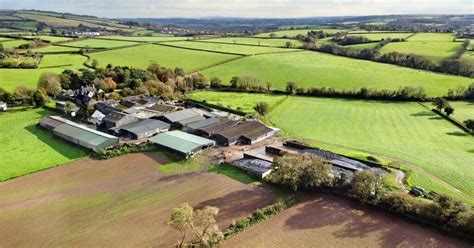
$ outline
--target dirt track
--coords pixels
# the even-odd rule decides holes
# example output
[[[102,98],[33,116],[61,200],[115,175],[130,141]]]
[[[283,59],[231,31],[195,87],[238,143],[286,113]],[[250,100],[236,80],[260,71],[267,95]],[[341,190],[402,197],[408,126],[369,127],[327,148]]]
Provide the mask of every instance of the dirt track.
[[[337,197],[324,195],[295,206],[273,218],[249,229],[224,243],[221,247],[345,247],[438,247],[442,248],[455,247],[472,247],[466,243],[440,233],[434,230],[410,223],[380,210],[365,207],[357,203]]]
[[[114,247],[151,246],[168,247],[175,243],[177,233],[164,224],[172,208],[183,202],[187,202],[196,207],[208,205],[218,206],[221,210],[218,220],[220,227],[225,228],[234,220],[243,217],[256,209],[272,203],[277,195],[265,189],[256,189],[221,175],[205,173],[166,177],[161,176],[154,167],[166,163],[166,159],[153,154],[131,154],[105,161],[85,160],[76,162],[9,181],[0,184],[0,247],[23,247],[27,246],[68,247]]]

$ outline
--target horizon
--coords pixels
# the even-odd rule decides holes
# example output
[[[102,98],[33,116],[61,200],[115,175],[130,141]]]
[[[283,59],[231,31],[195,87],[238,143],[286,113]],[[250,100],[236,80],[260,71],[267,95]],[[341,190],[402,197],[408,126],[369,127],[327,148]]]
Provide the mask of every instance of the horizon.
[[[240,0],[229,3],[222,0],[215,1],[185,0],[174,1],[166,0],[153,1],[149,0],[142,0],[131,3],[123,0],[108,0],[95,3],[86,3],[75,0],[66,1],[50,0],[39,3],[33,0],[19,1],[7,0],[0,4],[0,9],[50,11],[83,15],[90,15],[108,18],[189,18],[194,19],[217,18],[286,19],[329,17],[379,16],[396,15],[471,15],[474,11],[471,0],[457,0],[449,3],[439,0],[423,0],[419,1],[407,0],[390,2],[379,0],[327,0],[315,2],[305,1],[273,0],[260,1]]]

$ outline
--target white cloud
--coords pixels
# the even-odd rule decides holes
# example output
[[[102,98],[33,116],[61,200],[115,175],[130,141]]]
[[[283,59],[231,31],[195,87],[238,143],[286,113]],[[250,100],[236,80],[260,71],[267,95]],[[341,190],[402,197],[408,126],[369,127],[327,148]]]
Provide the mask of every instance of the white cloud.
[[[33,0],[0,0],[0,9],[33,9],[50,10],[109,17],[194,17],[217,16],[250,17],[306,17],[313,16],[372,15],[395,14],[474,14],[474,0],[401,0],[397,1],[377,0],[321,0],[317,1],[305,0],[217,0],[210,1],[198,0],[137,0],[133,1],[123,0],[98,0],[94,1],[74,0],[45,0],[41,1]]]

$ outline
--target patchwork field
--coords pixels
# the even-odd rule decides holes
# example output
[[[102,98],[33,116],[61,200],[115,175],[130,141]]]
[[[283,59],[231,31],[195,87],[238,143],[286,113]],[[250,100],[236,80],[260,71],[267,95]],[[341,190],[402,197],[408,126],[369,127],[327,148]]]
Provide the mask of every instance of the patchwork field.
[[[186,40],[189,38],[185,37],[163,36],[101,36],[99,37],[105,39],[118,40],[122,40],[138,42],[156,42],[175,41]]]
[[[274,89],[285,89],[287,82],[292,81],[296,82],[298,86],[306,88],[311,87],[332,87],[338,89],[348,89],[366,87],[378,89],[397,89],[404,86],[423,87],[430,96],[441,96],[447,94],[448,89],[452,89],[460,85],[468,85],[473,82],[469,78],[439,74],[425,71],[354,59],[314,52],[297,52],[289,53],[262,55],[243,58],[208,69],[203,72],[208,75],[220,77],[224,82],[228,82],[234,76],[252,75],[258,78],[263,82],[271,82]]]
[[[425,41],[438,42],[452,42],[455,37],[455,35],[451,33],[417,33],[417,34],[409,38],[409,41],[412,42],[421,42]]]
[[[390,38],[406,38],[412,34],[413,33],[403,33],[389,32],[391,33],[385,32],[381,32],[383,33],[370,33],[358,34],[354,34],[354,36],[362,36],[367,38],[371,40],[377,41]]]
[[[36,87],[38,80],[41,74],[45,72],[51,72],[60,73],[66,69],[78,69],[83,67],[83,64],[86,60],[86,58],[77,54],[52,54],[50,55],[45,55],[42,60],[39,69],[0,69],[0,87],[10,91],[16,87],[22,85],[32,88]]]
[[[426,41],[412,42],[411,37],[408,42],[398,42],[390,43],[382,48],[379,52],[384,53],[397,52],[407,54],[414,54],[427,57],[437,61],[451,57],[459,48],[463,44],[460,42],[438,41]]]
[[[359,49],[369,49],[373,48],[379,44],[377,43],[373,42],[375,43],[368,43],[360,44],[350,45],[346,46],[349,47]]]
[[[4,48],[15,48],[19,47],[19,46],[24,44],[28,44],[28,41],[24,40],[16,39],[18,40],[10,40],[1,42],[1,44],[2,44]]]
[[[232,44],[243,44],[250,45],[263,46],[284,47],[286,44],[286,42],[290,42],[296,47],[302,45],[302,42],[298,40],[290,39],[268,39],[245,37],[226,37],[224,38],[208,39],[204,41],[207,42],[227,43]]]
[[[351,30],[343,29],[320,29],[316,28],[314,29],[307,29],[289,30],[285,30],[273,32],[271,32],[277,36],[275,37],[285,37],[283,36],[293,37],[297,36],[299,34],[305,35],[310,31],[322,31],[327,33],[334,34],[338,32],[351,32]],[[264,33],[254,36],[256,37],[269,38],[271,33]]]
[[[455,110],[451,117],[453,117],[461,122],[468,119],[474,119],[474,102],[456,101],[454,102],[450,102],[450,104]]]
[[[48,41],[51,42],[56,42],[72,40],[72,38],[67,37],[51,36],[41,35],[39,36],[24,36],[27,38],[35,38]]]
[[[138,44],[134,42],[122,41],[109,40],[93,39],[86,39],[84,40],[76,41],[63,44],[65,46],[81,48],[87,47],[87,46],[91,48],[111,48],[125,46],[135,45]]]
[[[226,228],[234,220],[244,217],[257,209],[272,203],[277,194],[265,188],[257,188],[243,184],[228,177],[211,173],[199,173],[170,176],[161,175],[156,168],[169,162],[168,158],[152,153],[146,154],[132,154],[108,160],[97,161],[88,159],[2,183],[0,189],[0,246],[11,247],[29,246],[33,243],[39,246],[68,247],[102,247],[106,246],[121,247],[151,246],[156,247],[171,247],[176,243],[179,233],[164,224],[169,217],[172,209],[185,201],[197,208],[209,205],[221,208],[217,219],[219,227]]]
[[[198,49],[209,51],[238,54],[243,55],[247,55],[267,53],[276,53],[280,52],[293,51],[291,50],[298,51],[294,49],[287,49],[272,47],[267,47],[249,46],[228,44],[214,43],[202,42],[182,41],[178,41],[180,42],[164,43],[171,45],[185,48]]]
[[[320,146],[331,145],[398,159],[423,170],[446,182],[470,196],[472,202],[474,198],[474,173],[465,173],[472,170],[470,165],[474,164],[474,139],[453,125],[417,103],[398,103],[315,98],[292,97],[285,101],[271,112],[270,122],[284,131],[286,135],[309,140]],[[437,181],[428,177],[419,177],[415,184],[438,191],[443,188],[433,189],[433,182]],[[447,191],[447,193],[458,194],[453,191]]]
[[[84,157],[87,153],[55,137],[48,132],[36,126],[41,117],[51,113],[41,109],[35,109],[33,110],[0,114],[0,138],[2,142],[0,149],[0,181],[56,166]]]
[[[221,54],[209,52],[195,51],[177,48],[168,47],[156,45],[143,45],[145,46],[134,47],[123,49],[93,53],[91,55],[92,58],[98,60],[100,65],[104,66],[108,64],[146,68],[152,61],[164,66],[172,68],[179,66],[188,72],[194,71],[204,67],[210,66],[224,61],[236,58],[239,56],[225,54]]]
[[[62,52],[74,52],[79,51],[80,48],[69,47],[59,46],[55,46],[51,45],[53,46],[41,47],[43,48],[32,49],[33,52],[47,53]]]
[[[274,217],[251,228],[223,243],[223,247],[328,247],[328,243],[332,247],[437,247],[441,248],[456,247],[469,247],[469,244],[442,234],[434,230],[411,223],[406,222],[398,217],[394,216],[380,210],[363,207],[350,201],[332,196],[323,195],[295,206]]]
[[[261,94],[257,95],[248,93],[217,92],[209,91],[197,91],[190,94],[186,95],[187,98],[199,101],[204,101],[211,104],[220,105],[229,108],[242,111],[248,113],[255,113],[254,107],[257,102],[262,101],[267,102],[272,110],[275,107],[288,97],[284,95],[267,95]]]

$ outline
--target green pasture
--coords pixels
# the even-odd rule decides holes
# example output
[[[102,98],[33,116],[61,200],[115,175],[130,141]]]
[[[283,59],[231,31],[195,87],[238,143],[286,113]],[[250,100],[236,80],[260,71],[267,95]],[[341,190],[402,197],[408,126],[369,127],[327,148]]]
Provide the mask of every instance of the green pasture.
[[[4,37],[0,37],[0,43],[3,42],[13,40],[12,38]]]
[[[249,46],[228,44],[214,43],[201,42],[187,41],[178,41],[180,42],[164,43],[171,45],[185,48],[198,49],[209,51],[221,52],[226,53],[232,53],[244,55],[248,55],[266,53],[272,53],[279,52],[292,51],[289,49],[278,48],[272,47],[267,47]]]
[[[296,47],[302,45],[302,42],[298,40],[288,39],[264,39],[260,38],[242,37],[226,37],[224,38],[219,38],[204,40],[207,42],[227,43],[232,44],[242,44],[249,45],[262,46],[283,47],[286,45],[286,42],[290,42]]]
[[[464,121],[468,119],[474,119],[474,102],[458,101],[454,101],[449,104],[455,109],[453,114],[451,116],[459,121]]]
[[[60,46],[56,46],[52,45],[50,46],[39,48],[33,49],[30,51],[44,53],[65,52],[75,52],[79,51],[80,48],[68,47]]]
[[[58,42],[72,40],[72,38],[68,37],[50,36],[44,35],[40,35],[38,36],[24,36],[27,38],[35,38],[51,42]]]
[[[108,40],[96,39],[87,39],[83,40],[77,41],[67,43],[62,45],[71,47],[84,48],[84,47],[97,48],[112,48],[124,46],[136,45],[137,43],[133,42],[123,41]]]
[[[184,37],[164,36],[101,36],[100,38],[106,39],[117,40],[123,40],[137,42],[157,42],[176,41],[185,40],[189,39],[188,37]]]
[[[271,109],[275,108],[275,107],[288,97],[284,95],[255,94],[247,93],[219,92],[209,91],[197,91],[186,95],[187,98],[199,101],[204,101],[207,103],[217,105],[224,107],[241,111],[248,113],[257,113],[254,109],[255,104],[260,101],[268,103]]]
[[[287,82],[291,81],[296,82],[299,87],[332,87],[338,89],[349,89],[365,87],[377,89],[398,89],[405,86],[424,87],[429,96],[445,96],[449,90],[461,85],[467,86],[473,82],[470,78],[440,74],[435,73],[368,61],[354,59],[315,52],[296,52],[294,53],[286,53],[262,55],[247,57],[226,63],[203,71],[206,75],[220,77],[226,84],[234,76],[242,76],[247,75],[254,76],[260,79],[262,83],[268,82],[272,83],[274,89],[285,89]]]
[[[394,39],[395,38],[405,38],[412,34],[413,33],[398,33],[396,32],[392,33],[384,32],[382,33],[370,33],[358,34],[354,34],[354,36],[362,36],[367,38],[371,40],[377,41],[384,40],[390,38]]]
[[[56,166],[87,156],[85,152],[55,137],[50,133],[40,128],[36,125],[41,117],[52,113],[46,111],[42,109],[35,109],[31,110],[11,113],[0,113],[0,137],[2,141],[0,148],[0,181]]]
[[[290,37],[294,37],[298,35],[298,34],[305,35],[310,31],[322,31],[330,34],[334,34],[340,32],[350,32],[353,30],[343,29],[320,29],[317,28],[313,29],[309,29],[289,30],[285,30],[268,33],[264,33],[256,35],[255,37],[269,38],[271,33],[273,33],[278,37],[283,37],[285,36]]]
[[[437,61],[451,57],[459,48],[462,44],[461,42],[429,41],[412,42],[411,37],[408,42],[396,42],[390,43],[383,47],[379,52],[384,53],[397,52],[405,54],[414,54],[427,57]]]
[[[12,40],[0,42],[3,46],[5,48],[17,48],[21,45],[30,43],[29,42],[29,41],[18,39],[14,40]]]
[[[41,62],[39,67],[40,69],[44,68],[53,67],[69,67],[69,69],[79,69],[83,64],[86,60],[86,57],[83,56],[78,54],[52,54],[50,55],[44,55]]]
[[[470,196],[474,198],[474,173],[469,173],[474,162],[474,139],[453,125],[417,103],[402,103],[315,98],[291,97],[273,110],[270,119],[272,124],[281,129],[289,136],[302,138],[323,146],[327,144],[398,159],[417,166],[448,183]],[[427,181],[428,177],[418,177],[426,179],[413,182],[423,187],[434,182]]]
[[[418,33],[408,39],[411,42],[425,42],[429,41],[434,42],[452,42],[455,37],[456,36],[452,33]]]
[[[357,49],[371,49],[378,45],[378,43],[374,42],[372,43],[367,43],[351,45],[345,46],[348,47],[349,47]]]
[[[239,56],[208,52],[196,51],[170,47],[155,45],[144,45],[142,46],[134,47],[94,53],[91,54],[91,57],[98,60],[100,66],[106,66],[107,64],[145,68],[151,63],[155,62],[163,66],[172,68],[176,67],[180,67],[189,72],[199,70],[204,67],[210,66],[231,59],[236,58]]]

